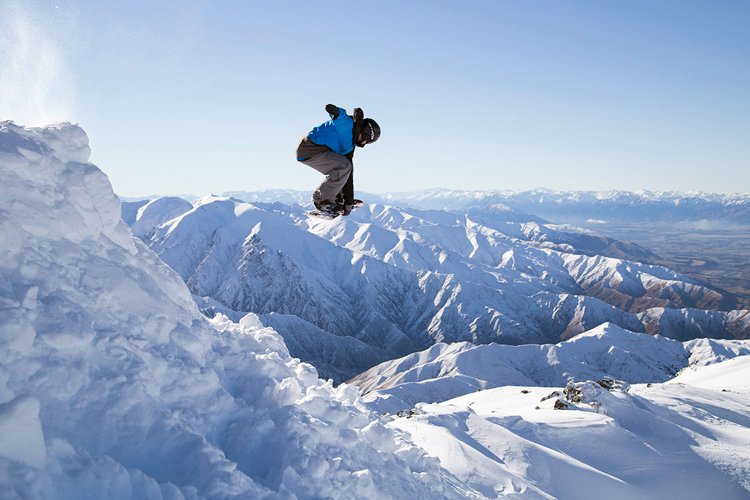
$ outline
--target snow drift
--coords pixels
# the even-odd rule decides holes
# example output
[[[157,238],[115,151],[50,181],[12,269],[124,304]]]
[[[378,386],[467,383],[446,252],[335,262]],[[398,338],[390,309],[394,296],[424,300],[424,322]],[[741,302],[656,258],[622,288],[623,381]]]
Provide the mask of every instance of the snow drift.
[[[473,496],[398,431],[385,428],[364,406],[353,387],[336,388],[318,379],[314,368],[290,356],[280,336],[250,316],[240,325],[220,315],[210,321],[200,314],[183,281],[138,239],[134,239],[120,217],[120,204],[103,172],[89,162],[88,138],[79,126],[63,123],[40,129],[30,129],[0,121],[0,278],[0,496],[7,498],[142,498],[163,499],[204,498],[464,498]]]

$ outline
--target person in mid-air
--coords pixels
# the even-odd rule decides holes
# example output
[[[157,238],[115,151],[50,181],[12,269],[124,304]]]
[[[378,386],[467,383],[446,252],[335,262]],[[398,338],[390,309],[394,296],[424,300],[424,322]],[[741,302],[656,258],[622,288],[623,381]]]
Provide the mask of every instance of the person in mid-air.
[[[355,146],[362,147],[378,140],[380,136],[380,128],[374,120],[364,117],[363,111],[359,108],[354,109],[353,115],[347,115],[346,110],[329,103],[324,109],[332,116],[330,120],[314,128],[298,142],[296,150],[297,160],[325,175],[325,179],[313,193],[312,200],[317,210],[335,215],[348,215],[354,207],[363,205],[361,201],[354,199],[353,176],[353,158]]]

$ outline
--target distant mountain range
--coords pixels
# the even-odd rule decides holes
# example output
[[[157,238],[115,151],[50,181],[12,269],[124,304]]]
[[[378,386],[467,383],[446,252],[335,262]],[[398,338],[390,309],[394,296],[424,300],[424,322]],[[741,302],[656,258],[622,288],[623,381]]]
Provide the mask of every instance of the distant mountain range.
[[[544,189],[525,191],[494,190],[476,191],[454,190],[437,188],[410,192],[370,193],[362,192],[358,193],[366,202],[404,207],[453,211],[484,210],[503,210],[531,214],[552,223],[570,222],[583,223],[612,223],[700,221],[719,221],[744,224],[750,222],[750,193],[717,194],[694,191],[690,192],[664,191],[559,191]],[[256,191],[230,191],[217,195],[249,202],[296,204],[305,205],[310,203],[310,192],[280,189],[267,189]],[[139,199],[123,198],[125,202],[139,202],[156,199],[162,196],[153,196]],[[199,196],[181,195],[181,198],[192,201]]]
[[[637,262],[659,257],[634,244],[581,232],[562,231],[518,210],[496,205],[486,209],[470,208],[463,211],[428,210],[371,204],[333,222],[309,218],[299,204],[244,202],[237,198],[209,196],[193,202],[172,198],[123,205],[123,216],[133,229],[165,262],[178,272],[207,314],[223,312],[236,318],[249,311],[277,329],[286,340],[292,354],[315,364],[322,373],[340,381],[383,360],[426,349],[438,342],[456,342],[516,344],[560,342],[607,322],[631,331],[658,334],[681,340],[703,337],[722,338],[747,338],[750,333],[749,313],[736,310],[734,296],[666,268]],[[340,372],[334,361],[354,349],[362,354]],[[323,330],[331,336],[317,335],[318,349],[309,349],[310,342],[290,337]],[[294,192],[266,194],[302,202]],[[336,344],[345,337],[349,345],[342,351]],[[267,199],[255,193],[253,199]]]
[[[750,222],[750,193],[723,195],[698,192],[648,191],[629,192],[625,191],[556,191],[543,189],[519,192],[505,191],[460,191],[438,189],[406,193],[392,193],[384,195],[385,199],[400,205],[406,204],[423,208],[456,210],[483,209],[499,205],[511,209],[536,215],[552,222],[579,222],[596,221],[610,223],[717,220],[741,223]]]

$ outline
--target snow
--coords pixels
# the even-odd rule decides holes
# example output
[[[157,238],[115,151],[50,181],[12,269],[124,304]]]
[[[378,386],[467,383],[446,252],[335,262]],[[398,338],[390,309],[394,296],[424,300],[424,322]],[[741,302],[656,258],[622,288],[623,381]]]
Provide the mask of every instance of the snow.
[[[0,179],[5,191],[0,203],[1,250],[0,273],[0,493],[5,498],[77,499],[82,498],[394,498],[405,495],[415,498],[466,498],[474,494],[458,483],[400,431],[385,428],[364,405],[354,388],[320,380],[314,367],[290,356],[281,335],[252,318],[237,324],[218,314],[212,321],[201,315],[182,279],[139,240],[120,219],[120,204],[103,172],[88,162],[88,140],[79,126],[63,123],[40,129],[28,129],[6,122],[0,123]]]
[[[142,238],[151,230],[155,227],[184,213],[192,208],[192,205],[187,201],[181,198],[173,197],[165,197],[141,203],[130,203],[136,210],[128,216],[123,213],[123,220],[129,225],[134,236]]]
[[[712,364],[739,356],[744,356],[750,354],[750,343],[742,340],[695,339],[687,342],[685,344],[691,354],[689,366],[694,367],[703,366]]]
[[[745,356],[729,359],[720,363],[696,368],[691,367],[683,371],[671,381],[674,383],[680,383],[702,388],[738,392],[743,392],[750,395],[750,385],[748,382],[750,379],[750,356],[744,355]]]
[[[683,343],[662,337],[630,332],[611,324],[605,324],[560,344],[509,346],[494,344],[476,346],[468,343],[438,344],[427,350],[380,364],[350,380],[350,384],[358,386],[368,404],[378,412],[394,413],[422,402],[441,402],[480,390],[509,385],[559,387],[574,381],[599,380],[607,377],[632,383],[657,383],[669,381],[680,371],[689,367],[702,366],[749,353],[750,341],[702,340]]]
[[[0,456],[12,461],[16,461],[40,470],[44,465],[46,456],[42,426],[39,419],[40,405],[39,401],[32,397],[19,397],[10,402],[0,405]]]
[[[437,345],[428,350],[379,365],[351,381],[363,390],[367,404],[383,416],[389,427],[408,431],[415,443],[440,459],[443,467],[488,498],[690,498],[750,498],[750,355],[750,341],[701,339],[683,343],[669,339],[630,332],[612,325],[605,325],[556,346],[474,346],[469,344]]]
[[[720,392],[676,383],[622,386],[607,390],[595,383],[575,384],[580,402],[566,401],[565,410],[555,409],[555,402],[565,399],[562,388],[510,386],[477,392],[436,404],[419,404],[408,413],[392,417],[388,426],[408,431],[415,442],[440,459],[442,464],[458,478],[490,498],[597,498],[692,499],[707,498],[750,499],[750,394]],[[740,362],[739,358],[713,366],[720,373],[725,363]],[[555,389],[557,396],[544,400]]]

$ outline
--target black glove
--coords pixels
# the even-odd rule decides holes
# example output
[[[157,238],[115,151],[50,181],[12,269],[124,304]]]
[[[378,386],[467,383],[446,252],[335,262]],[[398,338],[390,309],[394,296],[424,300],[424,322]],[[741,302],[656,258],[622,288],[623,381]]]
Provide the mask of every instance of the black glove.
[[[337,119],[339,115],[339,108],[336,106],[332,104],[327,104],[329,105],[326,105],[325,109],[329,114],[333,116],[333,119]]]

